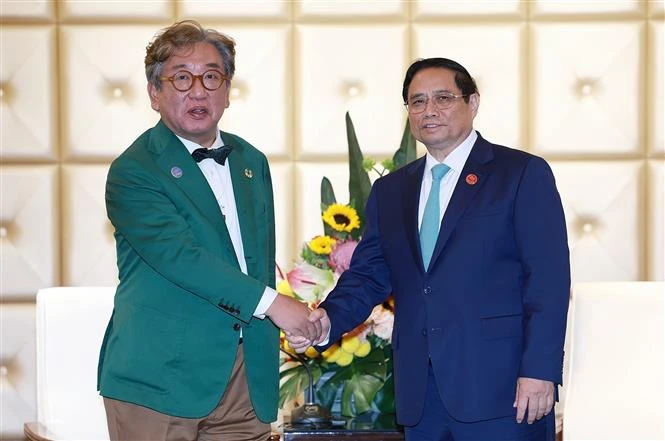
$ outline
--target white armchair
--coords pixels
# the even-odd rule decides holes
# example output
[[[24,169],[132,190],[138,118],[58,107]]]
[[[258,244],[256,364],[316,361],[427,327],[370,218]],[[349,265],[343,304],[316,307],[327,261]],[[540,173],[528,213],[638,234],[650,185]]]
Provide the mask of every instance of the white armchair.
[[[622,283],[580,283],[573,286],[572,303],[572,335],[568,379],[563,417],[563,441],[588,440],[665,440],[665,364],[664,308],[665,302],[665,282],[627,282]]]
[[[98,356],[105,329],[112,312],[115,288],[111,287],[63,287],[43,289],[38,292],[36,301],[37,385],[37,422],[27,422],[24,426],[25,435],[29,441],[59,440],[109,440],[103,402],[96,389],[96,380]]]

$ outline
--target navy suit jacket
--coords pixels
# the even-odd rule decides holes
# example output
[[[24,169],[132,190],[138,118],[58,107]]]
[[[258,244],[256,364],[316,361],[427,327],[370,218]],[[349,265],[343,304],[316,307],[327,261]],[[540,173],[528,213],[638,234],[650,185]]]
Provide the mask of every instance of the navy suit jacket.
[[[425,162],[424,157],[375,181],[366,206],[366,229],[349,267],[322,306],[331,319],[331,343],[366,319],[375,305],[381,302],[392,292],[395,298],[395,320],[392,338],[398,423],[416,425],[422,414],[430,359],[443,403],[452,416],[461,421],[472,422],[515,414],[514,403],[517,377],[530,377],[561,383],[564,341],[570,284],[569,256],[564,215],[552,172],[543,159],[525,152],[489,143],[479,135],[468,158],[444,216],[429,269],[423,267],[418,234],[418,203]]]

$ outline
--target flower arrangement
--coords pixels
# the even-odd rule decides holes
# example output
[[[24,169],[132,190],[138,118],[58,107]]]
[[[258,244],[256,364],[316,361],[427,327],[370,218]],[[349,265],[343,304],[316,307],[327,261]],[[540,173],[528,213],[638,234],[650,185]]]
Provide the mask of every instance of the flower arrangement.
[[[313,308],[323,301],[335,285],[338,278],[349,266],[353,252],[361,237],[365,206],[371,187],[369,172],[382,176],[415,159],[416,155],[415,141],[407,126],[404,131],[400,145],[393,158],[378,164],[371,158],[363,158],[351,119],[347,112],[346,124],[349,153],[349,204],[337,203],[330,181],[324,177],[321,184],[321,203],[324,234],[313,238],[304,245],[294,267],[284,276],[280,270],[281,279],[277,285],[277,290],[282,294],[291,296],[306,303]],[[317,385],[316,395],[319,402],[330,409],[339,399],[341,415],[356,416],[369,411],[384,413],[394,413],[394,392],[392,373],[392,359],[391,338],[393,322],[393,304],[391,298],[383,304],[376,307],[365,322],[343,336],[341,340],[319,354],[312,346],[305,352],[306,362]],[[289,400],[297,399],[309,384],[305,367],[288,356],[283,361],[280,376],[280,408]],[[286,352],[293,354],[282,335],[281,346]]]

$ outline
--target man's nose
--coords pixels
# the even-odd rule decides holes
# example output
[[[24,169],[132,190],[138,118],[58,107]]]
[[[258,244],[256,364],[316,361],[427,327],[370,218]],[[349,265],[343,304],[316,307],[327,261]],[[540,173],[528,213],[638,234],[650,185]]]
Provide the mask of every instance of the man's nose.
[[[203,79],[201,76],[193,77],[193,81],[191,89],[189,91],[190,94],[194,96],[201,96],[206,94],[207,93],[207,89],[203,86]]]
[[[426,103],[425,104],[425,111],[424,109],[425,116],[438,114],[439,110],[436,106],[433,99],[427,99]]]

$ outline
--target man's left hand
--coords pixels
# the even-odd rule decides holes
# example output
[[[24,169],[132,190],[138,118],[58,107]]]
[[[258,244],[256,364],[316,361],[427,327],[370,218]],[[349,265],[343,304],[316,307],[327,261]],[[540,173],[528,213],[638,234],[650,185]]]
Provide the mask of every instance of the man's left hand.
[[[531,425],[534,421],[539,420],[544,416],[549,414],[553,407],[554,401],[554,384],[550,381],[536,379],[532,378],[520,377],[517,382],[516,395],[513,407],[517,408],[516,420],[519,424],[523,421],[528,408],[528,414],[527,421]]]

